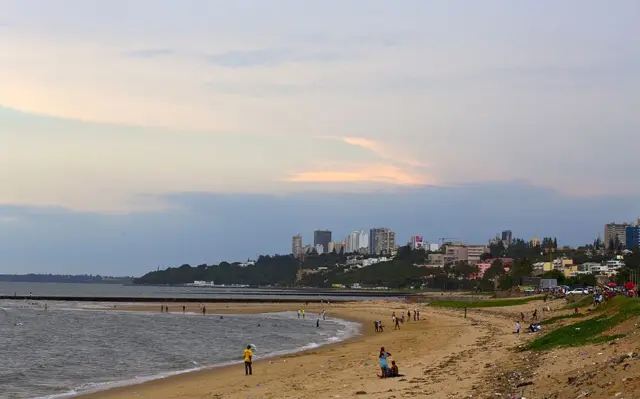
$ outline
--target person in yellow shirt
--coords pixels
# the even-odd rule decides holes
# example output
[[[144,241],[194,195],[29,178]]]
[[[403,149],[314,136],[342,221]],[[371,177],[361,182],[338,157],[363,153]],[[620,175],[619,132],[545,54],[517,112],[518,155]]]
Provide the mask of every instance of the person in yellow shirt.
[[[248,345],[246,349],[244,351],[244,356],[245,372],[246,376],[252,375],[252,357],[253,353],[251,349],[251,345]]]

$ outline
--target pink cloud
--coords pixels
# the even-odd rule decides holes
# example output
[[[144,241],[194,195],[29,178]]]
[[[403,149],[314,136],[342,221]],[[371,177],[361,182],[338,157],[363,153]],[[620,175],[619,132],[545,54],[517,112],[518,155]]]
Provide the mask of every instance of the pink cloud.
[[[316,170],[296,172],[284,179],[285,181],[299,183],[306,182],[329,183],[362,182],[367,182],[391,184],[402,185],[414,185],[433,184],[432,180],[428,179],[421,175],[412,173],[393,165],[367,164],[354,164],[336,171],[337,167],[332,170]]]

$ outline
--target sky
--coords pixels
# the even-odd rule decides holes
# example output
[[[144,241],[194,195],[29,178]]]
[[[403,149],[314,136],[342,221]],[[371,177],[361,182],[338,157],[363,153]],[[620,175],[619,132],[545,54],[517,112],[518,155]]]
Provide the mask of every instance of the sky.
[[[0,273],[52,272],[140,275],[159,266],[242,260],[261,254],[290,252],[292,234],[301,233],[308,244],[315,228],[331,229],[339,241],[351,230],[385,226],[395,230],[402,245],[414,233],[434,241],[444,236],[481,244],[505,228],[519,237],[557,236],[560,244],[576,245],[592,241],[609,221],[631,221],[640,216],[640,187],[637,183],[640,141],[640,2],[630,0],[504,1],[350,0],[299,1],[291,0],[180,1],[176,0],[0,0]]]

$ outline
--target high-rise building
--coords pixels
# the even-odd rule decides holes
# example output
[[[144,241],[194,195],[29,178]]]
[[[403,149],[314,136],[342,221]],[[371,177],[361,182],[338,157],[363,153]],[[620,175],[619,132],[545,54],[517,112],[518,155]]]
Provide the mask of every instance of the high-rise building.
[[[360,231],[353,231],[346,237],[345,242],[345,253],[354,253],[359,252],[363,249],[368,248],[369,244],[369,232],[362,230]]]
[[[352,231],[354,232],[349,233],[345,241],[345,252],[348,253],[353,253],[358,252],[359,246],[359,232],[357,231]]]
[[[314,246],[322,245],[324,253],[328,252],[329,244],[332,240],[332,232],[328,230],[315,230],[314,233]]]
[[[626,249],[633,250],[637,250],[640,246],[640,224],[635,226],[627,226],[626,229],[625,239]]]
[[[620,224],[616,223],[607,223],[604,228],[604,244],[606,248],[610,249],[612,243],[615,245],[621,245],[624,249],[626,246],[626,229],[629,224],[625,223]]]
[[[358,239],[358,251],[366,250],[369,246],[369,232],[365,231],[366,230],[362,230],[359,232]]]
[[[369,235],[369,253],[373,255],[385,254],[389,255],[396,251],[395,237],[395,233],[388,228],[375,228],[370,230]]]
[[[292,237],[292,254],[294,257],[298,257],[303,251],[302,235],[298,234]]]
[[[426,244],[426,241],[425,243],[422,236],[419,236],[415,235],[411,237],[410,246],[410,248],[414,250],[419,249],[424,249]]]
[[[501,232],[501,240],[504,246],[507,246],[511,244],[512,242],[512,231],[510,230],[505,230]]]

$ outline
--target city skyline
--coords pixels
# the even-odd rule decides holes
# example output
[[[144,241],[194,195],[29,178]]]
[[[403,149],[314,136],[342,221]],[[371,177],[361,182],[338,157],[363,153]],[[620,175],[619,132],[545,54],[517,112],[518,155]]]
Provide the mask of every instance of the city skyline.
[[[359,0],[318,2],[238,0],[197,2],[188,7],[176,0],[46,1],[0,0],[0,88],[0,272],[140,273],[161,265],[209,263],[292,251],[291,234],[327,225],[344,237],[356,226],[389,226],[400,243],[413,234],[478,242],[507,228],[524,237],[555,236],[571,246],[594,240],[607,220],[633,220],[639,213],[640,186],[633,184],[639,169],[640,123],[640,55],[634,51],[639,33],[636,1],[620,0],[614,5],[593,0],[539,1],[488,0],[481,3]]]

